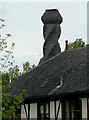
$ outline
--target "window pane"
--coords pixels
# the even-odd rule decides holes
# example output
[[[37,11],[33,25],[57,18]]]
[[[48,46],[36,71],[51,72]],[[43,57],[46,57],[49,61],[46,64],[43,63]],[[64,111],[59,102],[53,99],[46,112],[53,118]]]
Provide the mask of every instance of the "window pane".
[[[45,108],[46,106],[45,111],[46,109],[45,114],[45,120],[49,120],[49,104],[47,102],[46,104]]]
[[[40,107],[40,113],[43,114],[44,110],[44,106],[42,104]]]
[[[74,100],[72,100],[71,103],[71,120],[74,120]]]
[[[66,113],[66,120],[70,119],[69,118],[69,113],[70,112]]]
[[[49,113],[49,106],[50,105],[46,104],[46,113]]]
[[[69,102],[67,100],[65,103],[66,111],[64,112],[69,112]]]
[[[81,101],[79,100],[77,100],[76,103],[76,110],[80,110],[80,105]]]
[[[41,114],[41,120],[43,120],[43,114]]]
[[[71,101],[71,112],[74,112],[74,101]]]
[[[45,120],[49,120],[49,114],[45,114]]]
[[[65,117],[66,115],[66,120],[69,120],[69,102],[67,101],[65,101],[65,115],[66,113]]]
[[[68,102],[68,100],[63,103],[63,119],[66,120],[80,120],[82,116],[81,115],[81,101],[78,99],[74,100],[69,100]]]
[[[74,112],[71,112],[71,119],[74,120]]]
[[[49,114],[49,103],[41,103],[40,105],[39,103],[40,112],[38,113],[39,119],[40,120],[49,120],[50,115]]]

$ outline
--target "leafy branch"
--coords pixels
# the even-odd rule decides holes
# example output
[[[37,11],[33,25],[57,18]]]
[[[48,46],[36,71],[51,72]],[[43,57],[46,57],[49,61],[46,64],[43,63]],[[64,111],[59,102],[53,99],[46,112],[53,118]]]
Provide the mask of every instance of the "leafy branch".
[[[15,56],[11,55],[13,53],[13,49],[14,49],[15,43],[12,43],[11,47],[9,49],[7,40],[9,37],[12,37],[12,35],[11,34],[7,34],[5,35],[6,37],[2,37],[2,35],[0,34],[0,72],[2,70],[2,68],[8,67],[8,66],[12,66],[13,65],[13,61],[11,62],[11,61],[9,61],[10,55],[12,59]],[[1,23],[0,23],[1,25],[0,26],[1,32],[4,26],[5,27],[5,25],[3,23],[6,20],[0,19],[0,21]],[[3,55],[4,52],[4,55]],[[1,33],[2,33],[2,32]]]
[[[2,120],[6,119],[7,118],[8,119],[13,118],[14,119],[18,119],[19,120],[21,115],[20,112],[20,107],[22,103],[23,105],[24,101],[22,94],[18,95],[19,96],[15,95],[12,95],[8,93],[7,94],[3,94],[2,101]]]

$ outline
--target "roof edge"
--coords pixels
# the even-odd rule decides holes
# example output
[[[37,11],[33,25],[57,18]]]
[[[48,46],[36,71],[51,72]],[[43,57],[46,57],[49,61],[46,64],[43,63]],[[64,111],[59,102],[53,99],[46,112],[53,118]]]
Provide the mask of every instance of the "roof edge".
[[[60,100],[65,98],[67,96],[72,97],[76,97],[74,96],[79,97],[85,97],[89,96],[89,90],[84,90],[86,91],[81,91],[71,92],[58,94],[46,95],[39,96],[29,97],[24,97],[25,101],[31,100],[29,101],[32,102],[36,102],[34,101],[44,100],[45,97],[45,100],[55,100],[56,98],[56,100],[60,99]]]

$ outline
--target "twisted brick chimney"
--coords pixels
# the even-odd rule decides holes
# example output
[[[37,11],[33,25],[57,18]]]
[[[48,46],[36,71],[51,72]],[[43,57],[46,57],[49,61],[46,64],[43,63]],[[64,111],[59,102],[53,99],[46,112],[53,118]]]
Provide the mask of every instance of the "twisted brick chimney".
[[[41,18],[42,21],[44,25],[43,28],[43,34],[45,41],[43,47],[43,55],[44,55],[42,59],[40,60],[39,64],[44,62],[50,58],[61,52],[61,50],[60,46],[58,42],[58,40],[61,34],[61,29],[60,24],[61,24],[63,20],[61,16],[61,15],[57,9],[49,9],[48,11],[47,9]]]

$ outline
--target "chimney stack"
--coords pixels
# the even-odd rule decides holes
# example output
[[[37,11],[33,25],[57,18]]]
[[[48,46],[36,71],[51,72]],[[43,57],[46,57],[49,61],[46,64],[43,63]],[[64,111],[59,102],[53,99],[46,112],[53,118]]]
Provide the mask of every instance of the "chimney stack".
[[[68,40],[65,41],[66,46],[65,47],[65,51],[68,50]]]
[[[48,11],[47,9],[41,18],[42,21],[44,25],[43,28],[43,34],[45,41],[43,47],[43,57],[40,61],[39,64],[44,63],[46,61],[50,58],[61,52],[60,43],[59,45],[58,40],[61,34],[61,28],[60,24],[62,23],[63,19],[61,15],[57,9],[48,9]]]

